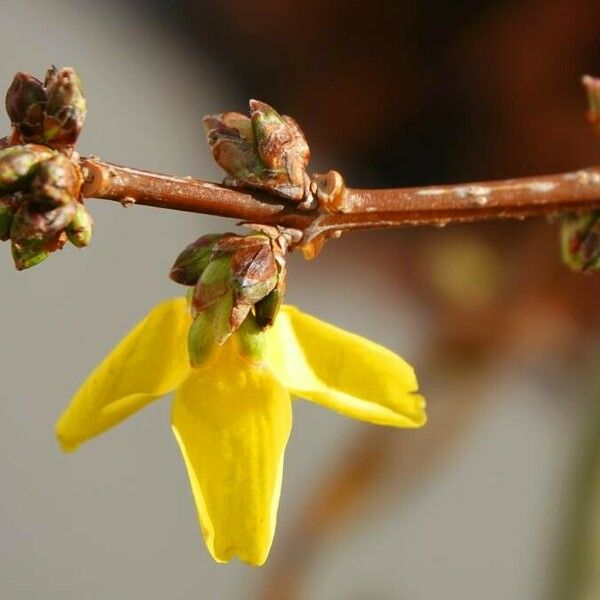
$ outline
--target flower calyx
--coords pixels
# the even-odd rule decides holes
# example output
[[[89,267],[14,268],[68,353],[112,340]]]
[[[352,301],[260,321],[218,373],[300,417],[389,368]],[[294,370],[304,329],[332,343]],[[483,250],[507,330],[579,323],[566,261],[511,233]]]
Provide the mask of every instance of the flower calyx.
[[[209,146],[215,160],[228,174],[223,183],[227,185],[260,189],[285,199],[303,210],[318,210],[324,212],[335,212],[344,209],[345,188],[342,176],[333,170],[323,175],[318,174],[308,175],[307,170],[310,154],[309,146],[301,129],[293,118],[280,114],[268,104],[257,100],[250,100],[250,117],[236,112],[227,112],[206,116],[203,120]]]
[[[264,344],[261,332],[273,324],[282,301],[285,289],[285,256],[286,246],[281,235],[272,237],[263,231],[255,231],[249,235],[241,236],[229,233],[203,236],[185,248],[176,260],[169,276],[175,281],[184,285],[193,286],[188,296],[193,319],[188,338],[189,355],[192,366],[197,367],[205,363],[213,354],[215,349],[224,344],[236,331],[241,350],[251,361],[260,362]]]

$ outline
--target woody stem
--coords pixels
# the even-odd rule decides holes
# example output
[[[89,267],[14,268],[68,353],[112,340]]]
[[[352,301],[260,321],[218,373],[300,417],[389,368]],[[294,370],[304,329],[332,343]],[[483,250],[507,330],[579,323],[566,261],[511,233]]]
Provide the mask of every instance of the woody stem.
[[[303,211],[275,196],[260,191],[223,186],[188,177],[175,177],[119,166],[93,158],[83,157],[81,163],[86,181],[83,187],[83,196],[118,201],[125,205],[131,203],[234,218],[254,223],[279,225],[304,231],[307,237],[357,229],[446,224],[494,219],[520,219],[550,215],[565,211],[584,212],[600,208],[600,167],[565,173],[535,177],[452,185],[373,190],[347,189],[343,212]]]

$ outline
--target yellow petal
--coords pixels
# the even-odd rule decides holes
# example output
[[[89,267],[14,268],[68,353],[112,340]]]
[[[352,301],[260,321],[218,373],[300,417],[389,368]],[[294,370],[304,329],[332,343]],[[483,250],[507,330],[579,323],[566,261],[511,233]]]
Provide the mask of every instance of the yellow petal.
[[[383,347],[361,337],[335,327],[303,313],[291,306],[283,306],[269,335],[268,346],[268,363],[277,375],[293,394],[313,401],[350,417],[378,424],[402,427],[418,427],[423,425],[426,419],[424,398],[415,393],[418,387],[413,369],[400,357]]]
[[[185,298],[168,300],[155,307],[117,346],[93,372],[78,391],[57,424],[56,433],[63,450],[72,451],[80,444],[120,422],[153,400],[175,389],[190,372],[186,339],[191,320],[187,310]]]
[[[239,356],[231,340],[225,344],[213,367],[195,369],[177,392],[172,415],[173,430],[184,458],[199,516],[200,524],[208,549],[217,562],[227,562],[234,556],[256,566],[265,562],[272,542],[280,493],[284,452],[291,427],[291,404],[288,392],[266,367],[253,365]]]

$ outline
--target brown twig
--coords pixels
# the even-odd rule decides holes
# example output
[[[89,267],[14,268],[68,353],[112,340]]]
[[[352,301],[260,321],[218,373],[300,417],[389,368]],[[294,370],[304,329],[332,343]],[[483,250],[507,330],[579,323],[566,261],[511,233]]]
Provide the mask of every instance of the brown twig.
[[[316,210],[306,211],[265,192],[219,185],[188,177],[180,178],[119,166],[89,157],[80,161],[86,180],[83,189],[83,196],[118,201],[125,205],[132,203],[234,218],[254,223],[277,225],[304,231],[304,241],[351,230],[427,225],[442,226],[451,223],[498,219],[521,219],[551,215],[565,211],[584,212],[600,208],[600,167],[578,171],[544,176],[456,185],[374,190],[346,189],[341,211],[329,212]]]

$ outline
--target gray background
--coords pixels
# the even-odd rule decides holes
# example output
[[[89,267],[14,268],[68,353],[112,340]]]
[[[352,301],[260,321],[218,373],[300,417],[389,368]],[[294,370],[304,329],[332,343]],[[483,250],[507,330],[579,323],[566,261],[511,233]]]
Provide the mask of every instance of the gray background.
[[[270,565],[259,571],[236,563],[225,567],[213,563],[204,549],[184,468],[169,428],[169,399],[158,402],[73,455],[62,455],[52,434],[56,419],[87,372],[153,304],[181,291],[165,277],[172,259],[185,244],[206,231],[234,226],[223,221],[140,207],[125,209],[116,204],[90,201],[97,228],[92,246],[83,252],[68,248],[31,272],[15,273],[7,246],[0,256],[2,326],[0,428],[0,597],[8,599],[122,599],[255,598]],[[547,399],[564,395],[570,382],[552,389],[508,367],[498,374],[497,402],[489,403],[437,477],[411,494],[403,504],[373,501],[367,517],[325,544],[311,573],[307,595],[312,599],[380,598],[517,600],[542,597],[562,479],[580,415]],[[41,76],[50,63],[76,66],[83,79],[90,109],[79,151],[134,166],[219,180],[201,134],[200,116],[220,109],[243,109],[215,64],[188,50],[172,31],[121,4],[83,1],[4,0],[0,5],[0,81],[8,85],[15,70],[25,70]],[[405,303],[389,280],[384,264],[374,268],[359,252],[358,238],[351,237],[331,245],[316,264],[292,260],[289,301],[314,314],[364,334],[399,351],[417,365],[426,343],[416,308]],[[363,426],[302,402],[295,403],[293,436],[287,454],[278,534],[271,559],[304,501],[333,465],[344,444]],[[360,241],[380,248],[378,234],[365,234]],[[434,415],[438,389],[425,389]]]

